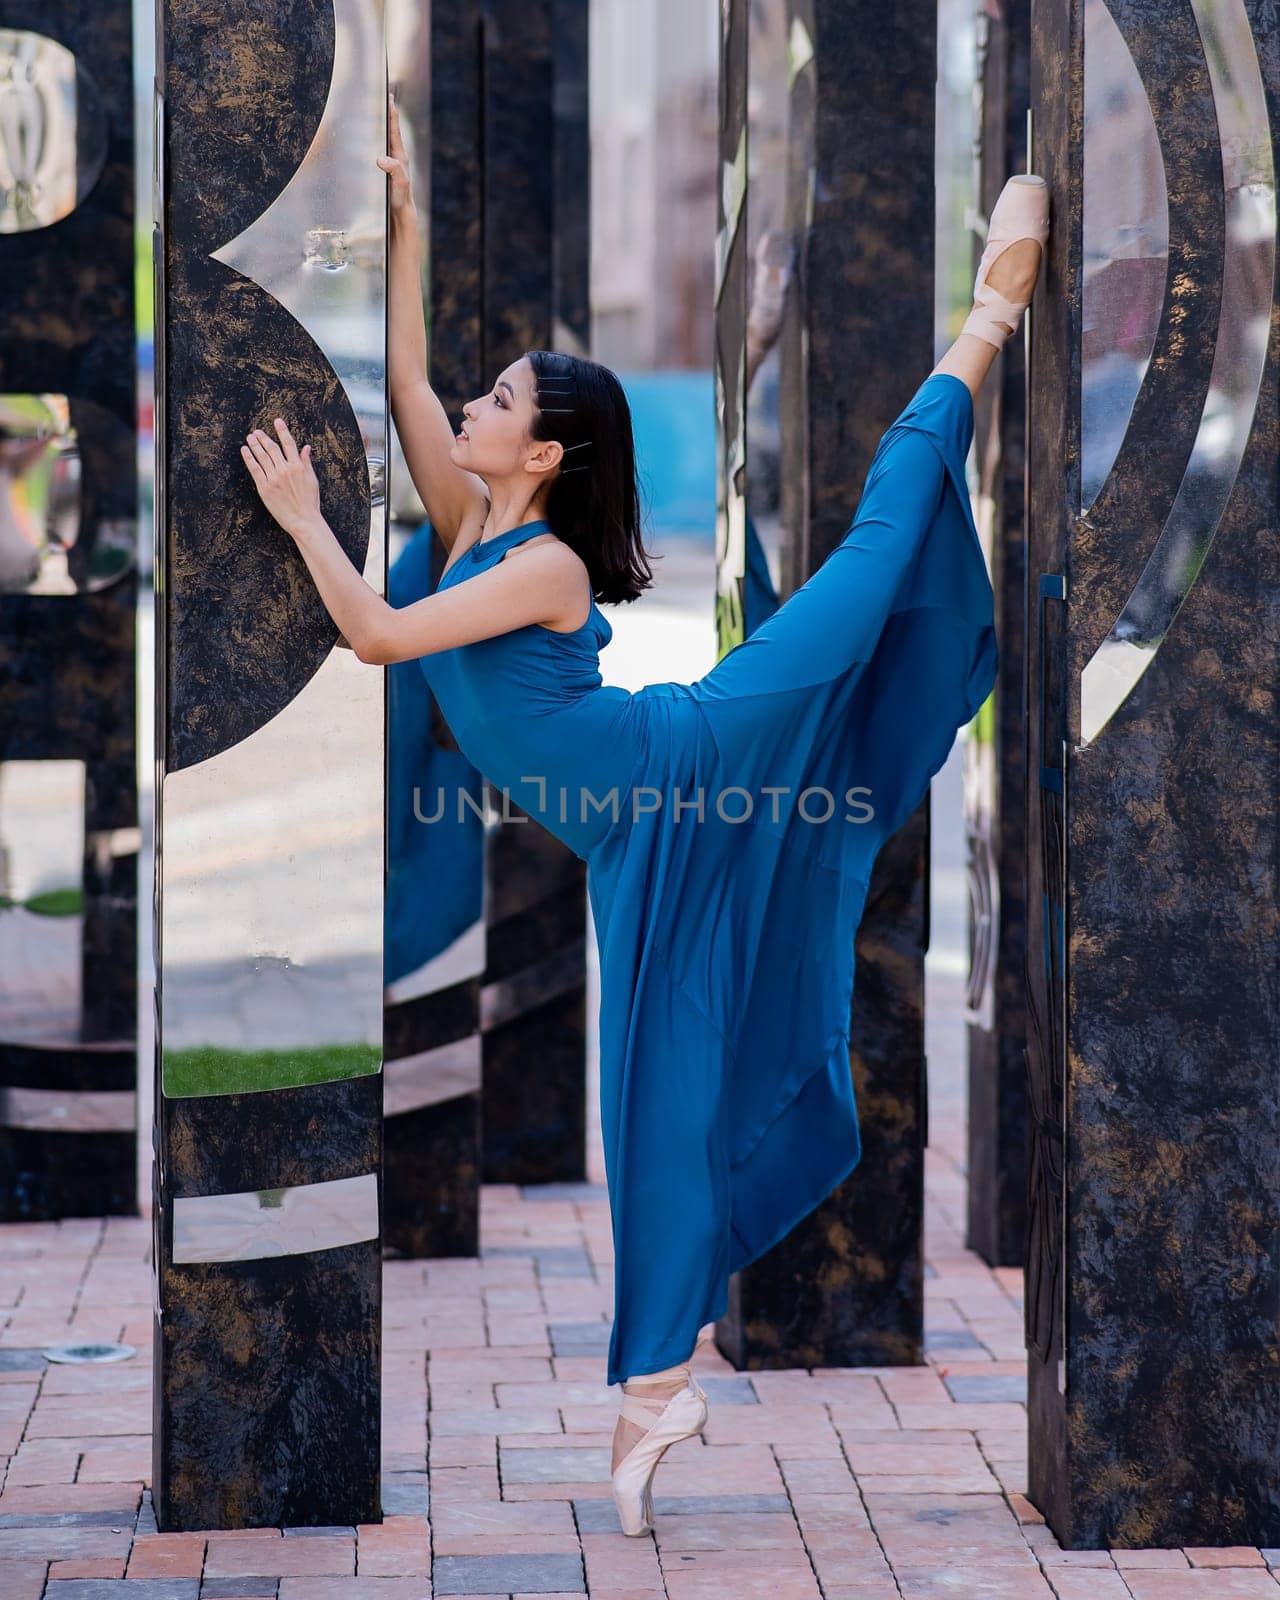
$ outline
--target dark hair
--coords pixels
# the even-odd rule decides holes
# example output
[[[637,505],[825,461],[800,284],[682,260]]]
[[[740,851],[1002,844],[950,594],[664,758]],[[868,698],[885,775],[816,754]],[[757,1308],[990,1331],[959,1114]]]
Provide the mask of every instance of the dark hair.
[[[535,375],[533,439],[557,441],[566,447],[561,467],[549,490],[544,517],[554,533],[573,549],[587,566],[595,598],[606,603],[636,600],[652,583],[652,572],[641,539],[641,518],[631,412],[621,383],[610,369],[589,359],[535,348],[527,353]]]

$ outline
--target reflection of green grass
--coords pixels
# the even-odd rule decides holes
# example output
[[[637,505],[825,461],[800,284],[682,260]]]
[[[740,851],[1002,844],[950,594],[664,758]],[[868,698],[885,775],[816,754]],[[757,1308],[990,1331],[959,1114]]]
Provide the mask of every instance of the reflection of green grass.
[[[79,887],[68,887],[47,891],[30,897],[25,903],[25,909],[36,915],[59,917],[83,914],[83,890]]]
[[[352,1043],[311,1048],[239,1050],[208,1046],[164,1051],[163,1086],[165,1095],[178,1097],[261,1091],[346,1079],[378,1071],[381,1066],[381,1047],[364,1043]]]

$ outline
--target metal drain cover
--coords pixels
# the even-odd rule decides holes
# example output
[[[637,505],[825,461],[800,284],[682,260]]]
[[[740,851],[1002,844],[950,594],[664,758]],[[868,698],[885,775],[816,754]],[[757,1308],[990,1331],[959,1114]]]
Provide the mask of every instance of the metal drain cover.
[[[135,1346],[119,1343],[88,1343],[78,1344],[55,1345],[44,1348],[41,1353],[47,1361],[60,1363],[105,1363],[129,1359],[138,1353]]]

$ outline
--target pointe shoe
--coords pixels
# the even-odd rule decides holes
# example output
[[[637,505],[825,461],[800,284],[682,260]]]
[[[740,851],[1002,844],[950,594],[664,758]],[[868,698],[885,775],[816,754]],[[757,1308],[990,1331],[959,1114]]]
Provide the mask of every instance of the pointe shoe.
[[[1049,230],[1047,185],[1042,177],[1030,173],[1010,177],[991,211],[986,244],[980,260],[974,287],[974,307],[960,330],[1001,348],[1011,335],[1001,323],[1015,331],[1029,301],[1010,301],[986,281],[991,266],[1010,245],[1021,239],[1034,239],[1041,247],[1041,263]]]
[[[652,1479],[661,1456],[670,1445],[702,1432],[708,1416],[707,1396],[689,1372],[686,1385],[676,1392],[657,1415],[636,1395],[623,1392],[619,1412],[624,1419],[646,1427],[648,1431],[627,1452],[611,1475],[612,1494],[624,1535],[634,1536],[650,1532],[653,1527]]]

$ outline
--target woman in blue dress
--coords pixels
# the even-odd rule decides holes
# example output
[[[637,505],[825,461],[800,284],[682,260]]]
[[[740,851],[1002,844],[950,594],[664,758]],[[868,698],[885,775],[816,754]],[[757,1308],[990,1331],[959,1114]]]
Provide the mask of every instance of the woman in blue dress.
[[[964,478],[976,392],[1030,299],[1048,226],[1045,183],[1030,175],[1011,179],[995,206],[965,328],[880,441],[849,531],[815,573],[697,682],[655,682],[634,693],[602,684],[598,656],[613,632],[599,605],[636,601],[648,586],[629,409],[615,374],[590,360],[534,349],[505,369],[485,396],[467,403],[457,435],[428,382],[420,290],[420,242],[394,104],[390,156],[379,160],[391,179],[391,402],[407,465],[448,558],[435,594],[392,608],[357,573],[324,520],[309,444],[298,449],[283,419],[248,436],[243,457],[265,506],[294,540],[345,643],[371,665],[417,659],[463,753],[485,777],[584,859],[600,957],[601,1122],[615,1251],[614,1311],[606,1381],[622,1385],[611,1484],[624,1532],[652,1527],[651,1477],[664,1449],[705,1425],[707,1399],[688,1368],[699,1339],[726,1310],[729,1277],[777,1243],[852,1171],[862,1153],[848,1056],[855,936],[877,850],[917,807],[956,736],[992,690],[997,662],[992,593]]]

